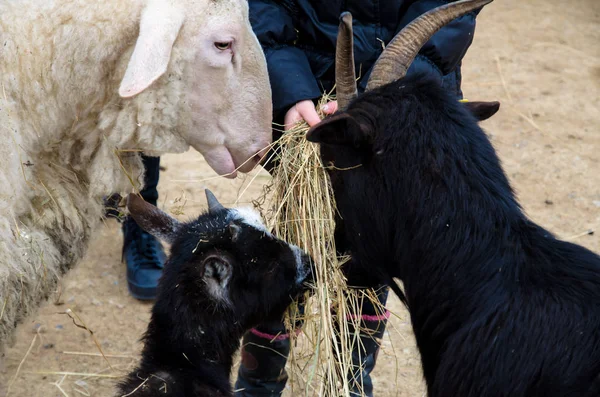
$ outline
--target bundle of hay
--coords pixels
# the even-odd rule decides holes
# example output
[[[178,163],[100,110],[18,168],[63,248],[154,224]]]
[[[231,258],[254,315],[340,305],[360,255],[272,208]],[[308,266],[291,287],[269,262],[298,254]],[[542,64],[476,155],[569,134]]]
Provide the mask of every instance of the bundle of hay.
[[[272,206],[263,213],[275,235],[297,245],[310,254],[315,261],[315,272],[314,291],[304,302],[305,308],[303,312],[298,310],[298,304],[289,310],[286,320],[291,335],[296,335],[293,329],[295,324],[303,322],[302,330],[305,337],[305,354],[299,354],[293,348],[289,359],[292,388],[303,383],[304,395],[334,396],[349,395],[351,386],[347,376],[352,369],[352,351],[354,343],[359,343],[360,319],[350,314],[360,313],[360,301],[366,298],[378,303],[376,296],[366,296],[366,292],[349,289],[340,268],[345,259],[337,256],[334,238],[335,220],[335,202],[326,169],[321,161],[318,145],[309,142],[304,138],[310,126],[303,121],[283,134],[279,141],[280,147],[273,156],[277,157],[279,164],[271,182],[265,188],[264,200],[268,194]],[[325,94],[318,105],[323,105],[334,98]],[[300,391],[293,391],[292,395],[298,395]]]

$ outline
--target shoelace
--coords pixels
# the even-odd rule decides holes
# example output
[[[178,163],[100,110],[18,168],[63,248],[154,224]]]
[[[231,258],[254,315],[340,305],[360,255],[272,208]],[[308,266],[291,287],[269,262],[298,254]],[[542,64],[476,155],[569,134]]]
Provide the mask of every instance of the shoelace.
[[[133,231],[130,235],[132,253],[135,263],[138,263],[140,268],[162,268],[161,259],[159,253],[159,243],[154,236],[151,235],[144,231],[138,230]]]

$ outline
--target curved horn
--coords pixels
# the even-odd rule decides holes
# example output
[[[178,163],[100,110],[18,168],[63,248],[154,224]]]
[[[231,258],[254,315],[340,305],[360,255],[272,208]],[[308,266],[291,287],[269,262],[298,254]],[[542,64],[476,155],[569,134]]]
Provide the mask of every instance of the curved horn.
[[[219,202],[212,192],[209,189],[205,189],[206,199],[207,197],[208,207],[209,213],[214,213],[220,210],[221,210],[226,208],[221,204]]]
[[[493,1],[494,0],[463,0],[450,3],[436,8],[425,13],[410,23],[399,32],[386,47],[373,67],[367,86],[367,90],[371,90],[401,78],[405,76],[408,69],[423,45],[441,28],[456,18],[464,15]]]
[[[352,15],[348,12],[341,13],[336,46],[335,74],[336,78],[336,96],[339,109],[345,109],[350,102],[357,97],[357,87],[355,73],[353,45]]]

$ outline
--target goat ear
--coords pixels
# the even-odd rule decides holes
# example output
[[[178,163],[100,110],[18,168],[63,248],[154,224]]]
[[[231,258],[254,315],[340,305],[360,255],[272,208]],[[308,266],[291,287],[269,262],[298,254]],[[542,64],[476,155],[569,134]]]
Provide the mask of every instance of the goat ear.
[[[367,128],[358,123],[354,117],[347,113],[340,113],[326,118],[316,125],[311,128],[307,133],[306,138],[310,142],[331,144],[336,145],[342,145],[359,147],[365,144],[371,143],[371,135]]]
[[[119,88],[119,95],[125,99],[139,94],[165,73],[169,62],[173,45],[184,20],[184,15],[183,11],[170,5],[165,2],[151,1],[149,5],[143,10],[140,23],[139,34],[134,50]]]
[[[202,276],[203,280],[207,286],[208,291],[215,299],[228,301],[227,286],[232,274],[233,267],[228,257],[225,255],[218,253],[213,253],[204,258],[202,262],[202,267],[203,271]]]
[[[467,108],[479,122],[487,119],[493,116],[499,110],[500,106],[500,102],[496,101],[488,102],[478,101],[473,102],[464,102],[464,104]]]
[[[173,242],[180,224],[177,220],[146,201],[136,194],[129,194],[127,198],[127,206],[130,215],[141,228],[152,235],[169,243]]]

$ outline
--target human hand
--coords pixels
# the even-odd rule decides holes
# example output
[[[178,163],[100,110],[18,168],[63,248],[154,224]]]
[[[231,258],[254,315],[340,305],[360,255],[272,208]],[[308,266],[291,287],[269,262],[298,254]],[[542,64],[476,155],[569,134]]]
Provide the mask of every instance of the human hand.
[[[297,103],[293,107],[289,109],[284,118],[284,130],[286,131],[292,128],[298,121],[305,120],[308,124],[311,127],[319,123],[321,120],[313,103],[311,100],[304,100]],[[334,113],[337,109],[337,101],[330,101],[320,109],[327,115]]]
[[[304,100],[297,103],[289,109],[285,115],[284,120],[284,130],[286,131],[293,128],[296,123],[304,119],[311,127],[315,125],[321,121],[321,120],[312,101],[310,100]]]
[[[323,106],[322,105],[321,109],[325,114],[329,115],[335,113],[338,109],[338,105],[336,100],[332,101],[330,101]]]

